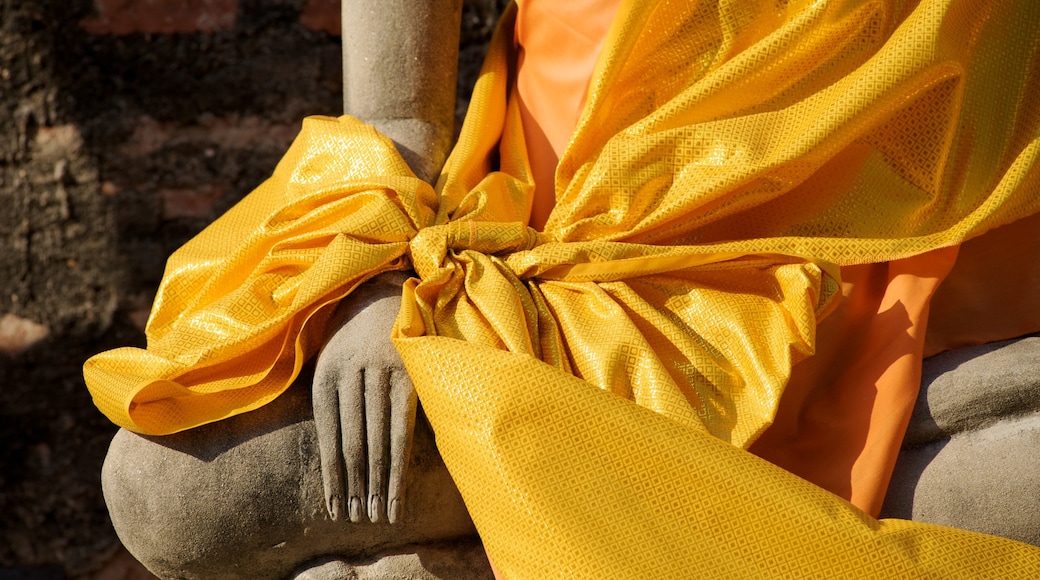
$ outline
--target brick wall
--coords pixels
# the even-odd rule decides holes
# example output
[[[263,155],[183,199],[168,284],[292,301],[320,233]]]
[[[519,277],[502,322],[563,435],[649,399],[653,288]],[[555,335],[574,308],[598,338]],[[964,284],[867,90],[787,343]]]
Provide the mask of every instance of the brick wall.
[[[90,34],[109,34],[118,35],[141,34],[210,33],[235,29],[239,7],[239,0],[93,0],[93,13],[79,22],[80,26]],[[304,0],[299,7],[299,23],[307,29],[339,35],[341,30],[339,0]],[[284,2],[269,2],[276,5]]]

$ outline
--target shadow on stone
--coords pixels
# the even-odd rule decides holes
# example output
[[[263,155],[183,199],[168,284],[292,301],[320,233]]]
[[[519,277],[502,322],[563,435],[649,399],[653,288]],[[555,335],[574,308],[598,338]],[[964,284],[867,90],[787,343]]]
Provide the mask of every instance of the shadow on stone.
[[[922,387],[882,511],[882,516],[917,520],[1007,537],[1040,546],[1040,458],[1035,454],[1040,442],[1040,335],[1030,335],[1021,338],[950,351],[925,360]]]

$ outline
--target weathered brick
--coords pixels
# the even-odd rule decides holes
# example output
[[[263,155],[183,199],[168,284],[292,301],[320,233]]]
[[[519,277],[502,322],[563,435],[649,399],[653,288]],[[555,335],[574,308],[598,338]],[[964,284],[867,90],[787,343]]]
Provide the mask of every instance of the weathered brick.
[[[49,328],[31,320],[8,313],[0,317],[0,351],[10,355],[20,354],[49,335]]]
[[[255,116],[238,116],[218,117],[207,115],[200,118],[200,125],[183,125],[159,121],[147,116],[139,117],[133,133],[119,149],[120,155],[132,158],[146,157],[167,147],[185,144],[211,144],[221,149],[235,149],[265,147],[273,147],[280,150],[286,149],[300,130],[300,123],[276,124]]]
[[[82,145],[82,138],[77,127],[71,124],[67,124],[51,127],[41,127],[35,137],[35,145],[36,149],[34,159],[41,162],[53,162],[68,158],[78,152]]]
[[[235,27],[238,0],[93,0],[97,16],[83,20],[79,23],[88,33],[95,34],[127,35],[138,33],[167,34],[209,32],[231,29]]]
[[[144,331],[151,312],[151,307],[146,307],[133,310],[128,313],[129,320],[139,330]]]
[[[214,218],[213,211],[214,202],[227,192],[231,187],[227,184],[208,184],[193,188],[162,189],[158,192],[162,200],[163,206],[163,219],[170,219],[186,217],[191,218]]]
[[[158,580],[155,576],[149,572],[126,551],[125,548],[121,548],[118,552],[107,561],[102,568],[91,576],[91,580]]]
[[[305,27],[316,31],[320,31],[335,35],[341,35],[341,7],[340,0],[308,0],[301,11],[300,22]]]
[[[122,187],[112,181],[105,180],[101,185],[101,193],[106,196],[110,197],[116,195],[122,191]]]

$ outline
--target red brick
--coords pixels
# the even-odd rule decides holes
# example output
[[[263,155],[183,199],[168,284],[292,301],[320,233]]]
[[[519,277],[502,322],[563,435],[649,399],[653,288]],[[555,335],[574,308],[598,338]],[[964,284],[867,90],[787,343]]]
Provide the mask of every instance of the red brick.
[[[231,29],[235,27],[238,0],[93,0],[97,16],[80,21],[80,25],[91,34],[125,35],[139,33],[165,34],[207,32]]]
[[[122,190],[121,186],[111,181],[106,180],[102,182],[101,187],[101,193],[106,196],[110,197],[119,194]]]
[[[341,9],[340,0],[308,0],[301,11],[300,22],[303,26],[312,30],[325,32],[337,36],[341,34]]]
[[[163,219],[170,219],[183,217],[194,218],[213,218],[212,211],[214,203],[218,199],[230,189],[227,184],[208,184],[193,188],[163,189],[158,192],[162,200],[163,206]]]

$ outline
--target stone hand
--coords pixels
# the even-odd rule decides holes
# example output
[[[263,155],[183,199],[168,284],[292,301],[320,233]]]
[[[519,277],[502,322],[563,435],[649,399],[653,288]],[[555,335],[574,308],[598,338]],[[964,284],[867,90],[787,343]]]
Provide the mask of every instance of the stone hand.
[[[408,275],[402,272],[389,272],[376,277],[359,287],[339,305],[329,324],[329,338],[317,357],[312,396],[326,506],[332,518],[337,521],[347,515],[352,522],[359,522],[365,513],[373,523],[387,518],[392,524],[401,518],[405,473],[416,413],[416,395],[401,359],[391,343],[390,335],[401,301],[401,288]]]

